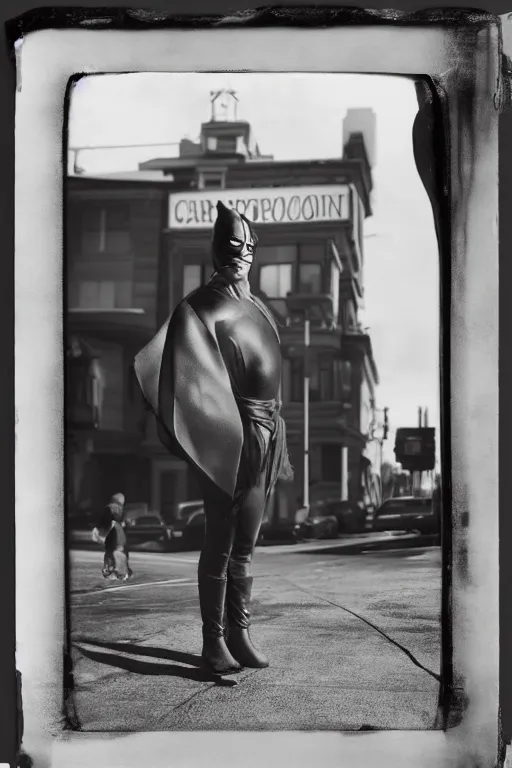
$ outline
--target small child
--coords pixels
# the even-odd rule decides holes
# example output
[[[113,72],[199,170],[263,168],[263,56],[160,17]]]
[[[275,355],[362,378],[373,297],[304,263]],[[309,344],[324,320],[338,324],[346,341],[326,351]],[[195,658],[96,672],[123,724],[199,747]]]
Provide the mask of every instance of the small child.
[[[125,498],[121,492],[113,495],[103,511],[97,526],[92,530],[92,538],[97,543],[103,543],[105,548],[104,563],[102,574],[105,578],[112,580],[119,579],[126,581],[131,577],[132,571],[129,565],[129,554],[126,534],[123,523]]]

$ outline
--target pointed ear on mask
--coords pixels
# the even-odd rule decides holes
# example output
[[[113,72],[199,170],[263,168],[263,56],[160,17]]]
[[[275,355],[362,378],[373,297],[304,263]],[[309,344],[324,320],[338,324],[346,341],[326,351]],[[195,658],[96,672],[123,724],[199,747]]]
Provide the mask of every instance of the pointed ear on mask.
[[[241,219],[246,223],[250,233],[253,242],[254,248],[254,250],[257,246],[258,242],[258,238],[256,232],[254,231],[252,223],[245,215],[241,214]]]
[[[241,215],[234,209],[227,208],[221,201],[218,201],[217,206],[218,215],[213,227],[212,238],[212,246],[214,265],[216,269],[220,268],[229,262],[233,256],[237,255],[241,251],[245,239],[245,235]],[[238,241],[239,245],[232,244],[232,240]]]

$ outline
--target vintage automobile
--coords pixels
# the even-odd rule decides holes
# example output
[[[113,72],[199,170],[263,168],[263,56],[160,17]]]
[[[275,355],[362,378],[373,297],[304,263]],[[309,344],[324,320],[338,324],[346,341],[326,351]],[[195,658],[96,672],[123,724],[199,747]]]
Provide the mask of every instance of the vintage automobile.
[[[296,539],[328,539],[338,537],[339,527],[338,520],[327,501],[319,501],[313,503],[308,510],[304,512],[304,508],[298,511],[296,529]]]
[[[258,545],[279,541],[295,542],[300,538],[299,533],[299,527],[293,520],[289,520],[274,522],[264,519],[261,526],[258,538]]]
[[[407,531],[417,531],[424,534],[434,534],[439,533],[439,515],[431,497],[423,497],[404,496],[388,499],[376,510],[373,522],[373,530],[378,531],[396,530]]]
[[[175,548],[181,541],[188,543],[197,540],[198,546],[201,546],[204,533],[204,509],[202,501],[189,501],[175,505],[164,513],[154,509],[150,509],[146,503],[134,503],[125,505],[125,529],[129,543],[141,543],[151,541],[160,542],[167,549]]]
[[[202,500],[194,500],[174,504],[161,514],[170,532],[169,541],[175,543],[182,543],[183,546],[201,548],[204,537],[205,520],[204,511],[204,504]]]
[[[302,536],[307,537],[319,538],[336,536],[340,533],[353,533],[364,532],[366,528],[367,512],[362,505],[336,499],[325,499],[316,501],[311,504],[308,517],[302,524]],[[337,522],[335,527],[333,523],[333,518]],[[328,536],[323,532],[327,530]]]
[[[130,503],[125,505],[124,516],[124,525],[129,545],[144,543],[151,541],[159,542],[167,545],[171,538],[171,533],[169,529],[158,510],[150,509],[146,503]]]

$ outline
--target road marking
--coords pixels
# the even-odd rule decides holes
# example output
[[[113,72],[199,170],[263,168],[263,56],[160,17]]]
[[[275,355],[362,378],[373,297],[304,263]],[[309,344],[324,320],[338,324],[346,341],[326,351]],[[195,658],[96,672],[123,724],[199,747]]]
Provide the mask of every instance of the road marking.
[[[407,540],[412,541],[419,538],[416,534],[403,534],[399,536],[389,532],[364,534],[360,536],[342,538],[323,543],[319,540],[307,542],[300,544],[288,544],[273,546],[269,545],[256,547],[256,552],[267,556],[285,554],[301,553],[311,551],[313,552],[336,549],[342,550],[347,547],[371,545],[389,541],[395,538],[401,541]],[[130,560],[134,563],[152,563],[159,562],[173,564],[192,564],[197,565],[200,553],[187,557],[183,557],[178,553],[155,552],[151,551],[143,552],[135,550],[130,553]],[[96,563],[102,560],[104,552],[96,552],[85,550],[71,550],[72,561],[79,563]]]
[[[344,538],[330,541],[329,543],[322,543],[319,541],[302,544],[283,545],[262,547],[257,548],[258,553],[269,555],[287,553],[292,554],[300,552],[301,553],[310,551],[314,552],[322,550],[342,549],[350,547],[381,542],[390,540],[388,537],[375,537],[365,536],[363,537],[355,537],[352,539]]]
[[[135,551],[130,553],[130,562],[134,563],[148,563],[163,562],[172,564],[175,563],[184,563],[197,565],[199,558],[199,552],[195,558],[185,558],[166,553],[150,552],[147,553]],[[71,558],[76,564],[89,563],[97,563],[103,561],[103,553],[78,550],[71,551]]]
[[[103,594],[108,592],[121,591],[126,591],[132,589],[155,586],[172,585],[193,585],[196,583],[189,579],[183,578],[178,579],[173,579],[164,581],[140,583],[138,584],[126,584],[114,587],[109,587],[101,589],[97,589],[85,592],[75,593],[71,592],[72,596],[76,597],[84,595]]]
[[[382,555],[402,553],[407,552],[406,548],[391,548],[383,550],[378,550],[366,549],[362,550],[362,554],[367,555],[369,554],[374,555]],[[414,551],[418,554],[412,553],[404,555],[404,559],[418,559],[430,553],[430,551],[439,550],[439,547],[431,546],[433,547],[419,547]],[[428,549],[428,553],[424,551]]]

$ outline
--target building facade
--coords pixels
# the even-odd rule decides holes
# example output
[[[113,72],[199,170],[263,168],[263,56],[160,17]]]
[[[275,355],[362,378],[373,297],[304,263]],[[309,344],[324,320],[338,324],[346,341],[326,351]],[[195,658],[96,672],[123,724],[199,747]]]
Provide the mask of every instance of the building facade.
[[[196,484],[185,463],[168,455],[159,442],[152,417],[148,417],[129,370],[134,355],[154,333],[180,300],[212,275],[210,240],[217,199],[237,209],[254,222],[259,241],[251,277],[252,289],[270,307],[280,327],[283,356],[282,400],[295,483],[279,487],[269,515],[289,520],[304,500],[304,376],[309,374],[309,499],[337,498],[378,503],[379,454],[371,446],[378,375],[369,335],[360,327],[359,312],[364,291],[364,221],[371,213],[371,166],[374,126],[366,109],[363,133],[353,130],[358,115],[349,113],[350,128],[339,160],[284,162],[261,155],[248,123],[213,113],[210,121],[202,125],[200,143],[182,141],[178,158],[158,158],[141,165],[138,172],[94,178],[83,175],[67,179],[67,297],[69,344],[81,345],[93,362],[89,395],[98,412],[97,423],[81,424],[68,418],[68,428],[75,436],[70,470],[72,505],[100,504],[108,494],[122,490],[128,499],[162,509],[178,501],[196,498]],[[306,357],[304,344],[306,319],[309,324],[310,345]]]

